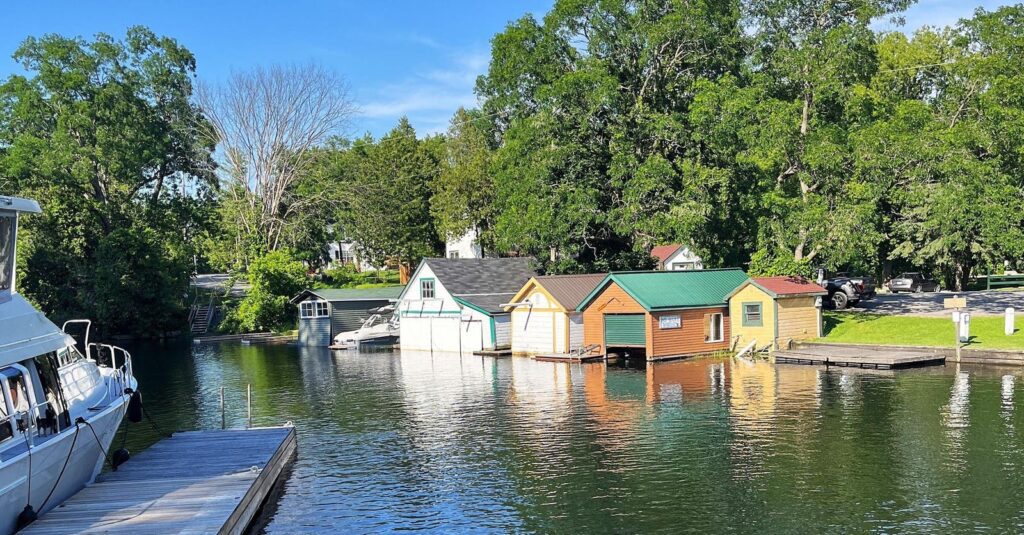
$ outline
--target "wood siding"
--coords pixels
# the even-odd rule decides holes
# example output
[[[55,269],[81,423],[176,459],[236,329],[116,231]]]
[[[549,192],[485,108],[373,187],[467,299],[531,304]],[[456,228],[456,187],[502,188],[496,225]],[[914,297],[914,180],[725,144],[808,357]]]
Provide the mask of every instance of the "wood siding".
[[[789,340],[802,340],[818,337],[818,326],[819,316],[814,297],[797,297],[793,298],[778,298],[778,343],[782,346],[787,345]]]
[[[738,352],[753,340],[757,340],[757,346],[761,348],[770,344],[774,347],[775,335],[775,307],[773,298],[762,290],[752,284],[748,285],[731,297],[729,302],[730,320],[732,327],[732,335],[737,337],[735,347]],[[743,305],[747,303],[761,303],[762,319],[760,326],[743,326]]]
[[[607,353],[604,344],[604,314],[625,313],[647,313],[643,307],[616,284],[612,282],[598,294],[583,312],[584,334],[585,345],[600,345],[599,353]]]
[[[730,347],[730,323],[728,307],[721,307],[654,312],[649,315],[649,328],[650,338],[649,343],[648,358],[657,358],[700,354],[726,350]],[[723,314],[723,336],[721,342],[705,342],[704,323],[704,315],[718,313]],[[659,328],[659,317],[677,315],[681,317],[681,328],[663,329]]]

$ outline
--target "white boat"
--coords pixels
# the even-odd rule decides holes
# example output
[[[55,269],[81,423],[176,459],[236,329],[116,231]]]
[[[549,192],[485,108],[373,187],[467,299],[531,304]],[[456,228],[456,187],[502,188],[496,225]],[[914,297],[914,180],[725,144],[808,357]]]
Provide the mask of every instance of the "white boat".
[[[59,328],[17,293],[15,286],[15,240],[19,214],[40,212],[38,204],[30,199],[0,197],[0,533],[12,533],[36,517],[57,506],[95,479],[102,469],[108,453],[121,460],[126,453],[110,451],[112,441],[127,411],[135,421],[141,413],[130,355],[124,349],[88,341],[90,323],[86,320],[71,321]],[[79,343],[64,330],[70,326],[84,327],[84,335]]]
[[[362,323],[359,329],[340,333],[334,337],[334,345],[355,348],[361,345],[395,343],[398,339],[400,330],[399,325],[399,319],[397,315],[391,315],[395,309],[389,306],[371,310],[372,314]]]

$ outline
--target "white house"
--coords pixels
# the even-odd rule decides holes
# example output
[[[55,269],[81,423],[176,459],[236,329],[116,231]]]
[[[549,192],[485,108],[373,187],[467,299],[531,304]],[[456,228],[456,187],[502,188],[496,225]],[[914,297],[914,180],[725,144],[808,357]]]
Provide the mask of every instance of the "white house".
[[[379,269],[379,267],[368,263],[358,255],[356,242],[349,240],[344,240],[328,243],[328,250],[331,261],[331,264],[350,264],[356,266],[358,271],[370,271]]]
[[[476,230],[471,228],[461,237],[457,239],[449,239],[446,243],[445,258],[483,258],[484,254],[483,250],[478,241],[478,234]]]
[[[514,354],[528,355],[549,354],[563,354],[582,348],[584,341],[582,313],[576,311],[578,305],[606,278],[604,274],[539,276],[530,279],[516,295],[505,310],[511,310],[512,338],[511,347]]]
[[[696,270],[703,269],[702,259],[694,253],[686,246],[678,244],[673,244],[669,245],[663,245],[654,247],[651,252],[651,256],[655,258],[658,262],[657,270]]]
[[[401,318],[400,345],[403,350],[416,350],[460,353],[509,347],[511,342],[510,315],[504,308],[526,281],[535,275],[530,258],[435,259],[421,261],[399,298],[397,312]]]

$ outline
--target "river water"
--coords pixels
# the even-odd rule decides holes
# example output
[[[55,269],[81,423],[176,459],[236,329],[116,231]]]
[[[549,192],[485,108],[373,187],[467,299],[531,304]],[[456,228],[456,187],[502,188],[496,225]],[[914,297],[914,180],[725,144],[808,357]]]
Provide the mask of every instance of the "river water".
[[[135,366],[147,408],[158,425],[170,429],[212,429],[221,427],[218,390],[225,387],[228,427],[246,425],[245,385],[252,384],[254,425],[296,424],[299,454],[278,496],[273,497],[257,529],[257,533],[423,531],[583,533],[671,532],[796,533],[841,532],[1019,532],[1024,530],[1024,406],[1024,370],[950,366],[895,372],[844,370],[732,360],[675,361],[635,368],[456,355],[340,352],[290,346],[175,345],[134,347]],[[128,445],[135,452],[159,438],[145,422],[129,428]]]

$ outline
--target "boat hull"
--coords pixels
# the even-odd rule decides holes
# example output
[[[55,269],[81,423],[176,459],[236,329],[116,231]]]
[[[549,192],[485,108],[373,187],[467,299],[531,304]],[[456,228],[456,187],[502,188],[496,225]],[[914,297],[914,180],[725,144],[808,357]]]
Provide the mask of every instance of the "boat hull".
[[[31,459],[25,450],[18,452],[5,452],[0,462],[0,533],[13,533],[17,526],[17,518],[29,502],[39,515],[57,506],[87,485],[94,481],[102,469],[105,459],[103,451],[110,451],[110,447],[125,413],[128,396],[119,397],[102,409],[93,412],[86,420],[89,425],[79,424],[76,437],[76,427],[71,427],[45,441],[37,440],[31,451]],[[72,451],[70,460],[67,454]]]

